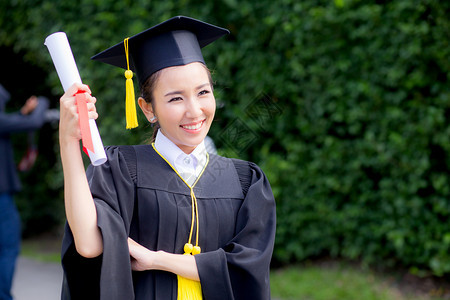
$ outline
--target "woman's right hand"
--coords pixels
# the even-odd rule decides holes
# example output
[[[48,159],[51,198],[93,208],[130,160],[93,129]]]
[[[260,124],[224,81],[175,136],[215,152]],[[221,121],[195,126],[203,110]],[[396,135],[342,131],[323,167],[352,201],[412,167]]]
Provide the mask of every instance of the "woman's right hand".
[[[60,99],[60,113],[59,134],[60,142],[65,143],[78,142],[81,138],[81,133],[79,123],[79,118],[78,111],[75,99],[75,94],[80,91],[84,91],[86,93],[87,105],[89,119],[97,119],[98,115],[96,111],[95,102],[96,104],[96,97],[91,96],[91,92],[88,86],[83,84],[75,83],[70,87]]]

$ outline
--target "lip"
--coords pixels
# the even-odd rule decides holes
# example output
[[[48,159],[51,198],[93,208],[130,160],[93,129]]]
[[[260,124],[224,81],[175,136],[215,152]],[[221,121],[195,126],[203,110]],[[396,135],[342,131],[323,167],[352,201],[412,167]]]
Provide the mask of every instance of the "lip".
[[[205,122],[206,122],[206,119],[203,120],[186,124],[180,125],[180,128],[189,133],[197,133],[201,131]],[[187,128],[187,127],[191,127],[192,128]]]

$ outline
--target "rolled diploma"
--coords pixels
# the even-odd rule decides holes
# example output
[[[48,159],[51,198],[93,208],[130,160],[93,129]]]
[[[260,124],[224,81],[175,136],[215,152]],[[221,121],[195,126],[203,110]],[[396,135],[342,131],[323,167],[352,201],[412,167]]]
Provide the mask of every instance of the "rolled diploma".
[[[82,83],[69,43],[66,34],[63,32],[57,32],[48,36],[45,40],[44,45],[46,45],[49,51],[57,72],[59,78],[65,92],[73,83]],[[95,153],[93,153],[89,150],[87,150],[92,164],[96,166],[103,164],[107,160],[103,145],[96,123],[94,119],[89,119],[89,124]]]

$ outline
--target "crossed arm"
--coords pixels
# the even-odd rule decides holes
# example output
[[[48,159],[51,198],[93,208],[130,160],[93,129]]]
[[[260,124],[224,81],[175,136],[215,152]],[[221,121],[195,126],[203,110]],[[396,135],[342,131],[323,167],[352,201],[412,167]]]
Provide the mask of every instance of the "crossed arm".
[[[79,142],[81,135],[78,123],[78,114],[74,94],[81,90],[88,94],[88,104],[89,118],[97,119],[98,115],[95,108],[96,99],[90,95],[91,91],[87,85],[73,84],[60,99],[60,127],[59,131],[60,149],[64,175],[64,196],[66,216],[73,235],[77,252],[84,257],[91,258],[99,256],[103,251],[103,240],[100,230],[97,225],[97,212],[84,169]],[[128,243],[131,259],[132,269],[136,271],[151,270],[164,270],[194,280],[199,280],[197,265],[193,256],[168,253],[163,251],[151,251],[129,238]]]

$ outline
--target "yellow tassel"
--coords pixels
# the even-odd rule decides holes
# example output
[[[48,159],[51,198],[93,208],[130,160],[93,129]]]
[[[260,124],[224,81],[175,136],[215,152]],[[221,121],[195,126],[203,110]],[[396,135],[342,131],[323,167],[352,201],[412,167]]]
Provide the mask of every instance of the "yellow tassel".
[[[177,299],[180,300],[202,300],[202,296],[201,285],[199,281],[196,281],[185,278],[178,275],[177,274],[178,282],[178,294]]]
[[[177,300],[202,300],[202,296],[201,285],[199,281],[191,280],[181,276],[177,275],[178,283],[178,293]],[[184,246],[184,255],[194,255],[200,253],[201,251],[200,247],[194,246],[187,242]]]
[[[124,45],[127,64],[127,70],[125,71],[126,83],[126,129],[130,129],[134,128],[138,126],[136,111],[135,98],[133,80],[132,81],[133,74],[129,67],[128,38],[124,39]]]
[[[125,70],[126,84],[126,127],[127,129],[131,129],[137,127],[138,125],[136,110],[135,99],[134,88],[132,78],[133,75],[131,70],[127,70],[126,72]]]

